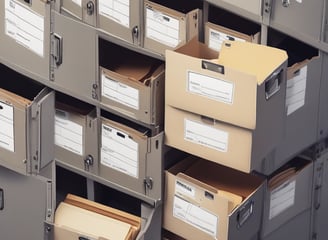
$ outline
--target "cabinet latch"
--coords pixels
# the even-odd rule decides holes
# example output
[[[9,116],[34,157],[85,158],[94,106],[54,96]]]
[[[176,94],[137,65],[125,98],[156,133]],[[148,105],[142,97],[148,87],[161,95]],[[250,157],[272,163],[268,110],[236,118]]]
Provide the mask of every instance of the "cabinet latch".
[[[147,194],[147,192],[153,188],[153,179],[150,177],[146,177],[144,180],[145,194]]]
[[[52,35],[51,44],[51,54],[53,61],[53,62],[57,67],[62,64],[62,60],[63,46],[63,42],[62,37],[55,33]]]

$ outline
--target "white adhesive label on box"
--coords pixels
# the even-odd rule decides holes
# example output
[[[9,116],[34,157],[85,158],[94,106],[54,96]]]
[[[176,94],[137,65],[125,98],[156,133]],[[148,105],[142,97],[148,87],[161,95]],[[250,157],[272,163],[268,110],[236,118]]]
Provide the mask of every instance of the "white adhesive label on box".
[[[187,91],[192,93],[218,101],[229,104],[233,104],[234,88],[234,83],[230,82],[216,78],[211,77],[194,72],[188,71],[187,75]]]
[[[203,146],[214,149],[218,151],[225,152],[227,152],[228,146],[228,133],[224,131],[199,123],[186,119],[185,120],[184,139]]]
[[[206,210],[203,209],[188,202],[183,199],[179,198],[178,196],[174,196],[173,211],[173,216],[194,227],[212,236],[213,236],[215,240],[217,235],[218,229],[218,220],[219,222],[218,216],[215,215]]]
[[[15,151],[14,146],[14,110],[13,106],[7,104],[2,102],[0,102],[0,147],[1,147],[12,152],[14,152]]]
[[[119,103],[139,111],[139,90],[131,87],[118,81],[109,78],[104,74],[102,72],[102,96]]]
[[[138,143],[131,139],[129,135],[122,132],[110,126],[102,124],[102,131],[101,138],[102,136],[101,157],[101,164],[126,174],[135,178],[139,178],[139,170]]]
[[[81,7],[82,5],[82,0],[72,0],[72,2],[73,2]]]
[[[270,198],[270,203],[269,220],[270,220],[278,215],[290,207],[294,205],[295,197],[296,180],[293,181],[287,181],[271,191]]]
[[[130,0],[99,0],[98,4],[99,8],[98,7],[99,14],[112,20],[118,23],[127,28],[131,27],[130,26]]]
[[[181,195],[190,197],[195,198],[195,188],[184,182],[180,180],[176,180],[175,189],[175,193],[177,194],[181,194]]]
[[[42,57],[44,56],[44,17],[34,12],[23,6],[14,0],[5,0],[5,34],[12,38],[18,43],[23,46]]]
[[[173,48],[177,46],[180,42],[179,37],[180,26],[179,25],[179,21],[176,19],[163,13],[153,9],[147,8],[146,11],[146,37],[149,38]]]
[[[223,42],[227,40],[235,41],[246,42],[246,40],[233,36],[229,35],[224,33],[210,28],[209,31],[209,48],[214,49],[212,50],[220,51],[222,46]]]
[[[296,0],[296,2],[301,3],[302,3],[302,0]]]
[[[83,126],[72,121],[68,119],[67,120],[69,113],[60,110],[56,110],[55,119],[55,144],[60,147],[61,147],[69,151],[82,156],[84,151],[83,146]]]
[[[294,78],[288,80],[287,82],[286,97],[287,115],[289,115],[297,110],[303,106],[304,106],[305,102],[306,89],[307,73],[307,66],[302,67],[299,72]]]

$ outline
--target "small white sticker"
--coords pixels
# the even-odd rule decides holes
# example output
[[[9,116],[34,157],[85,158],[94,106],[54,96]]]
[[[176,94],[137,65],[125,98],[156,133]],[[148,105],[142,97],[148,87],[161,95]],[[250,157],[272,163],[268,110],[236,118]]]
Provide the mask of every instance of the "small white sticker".
[[[103,72],[102,74],[102,96],[119,103],[134,109],[139,110],[139,90],[138,90],[120,82],[109,78]]]
[[[56,110],[55,119],[55,143],[56,145],[74,153],[82,156],[84,151],[83,146],[83,126],[72,121],[67,119],[68,113],[64,111],[58,110]]]
[[[215,215],[206,210],[192,204],[182,199],[177,196],[174,196],[173,212],[173,216],[194,227],[212,236],[216,239],[217,234],[218,230],[218,216]]]
[[[73,2],[81,7],[82,5],[82,0],[72,0],[72,2]]]
[[[101,152],[101,164],[126,174],[135,178],[139,178],[139,164],[138,147],[138,143],[131,139],[130,136],[108,125],[102,124],[102,131],[101,135],[102,139]]]
[[[30,10],[14,0],[5,0],[5,32],[9,37],[13,38],[16,42],[37,54],[42,57],[44,56],[44,17],[35,12]]]
[[[195,198],[195,188],[184,182],[180,180],[176,180],[175,188],[175,192],[176,194],[180,194],[184,196],[188,196],[194,198]]]
[[[220,51],[222,46],[223,42],[227,40],[235,41],[246,42],[246,40],[233,36],[229,35],[224,33],[210,28],[209,31],[209,48],[210,48],[216,51]]]
[[[296,2],[301,3],[302,3],[302,0],[296,0]]]
[[[202,124],[186,119],[185,120],[184,139],[203,146],[214,149],[221,152],[227,152],[228,146],[228,133],[224,131]]]
[[[179,37],[179,33],[180,29],[178,20],[163,13],[153,9],[147,8],[146,11],[146,37],[149,38],[173,48],[177,46],[180,42]]]
[[[270,196],[270,203],[269,220],[270,220],[278,215],[290,207],[294,205],[295,197],[296,180],[293,181],[287,181],[271,191]]]
[[[287,116],[294,112],[303,106],[304,106],[305,102],[306,89],[307,73],[307,66],[302,67],[299,72],[294,78],[288,80],[287,83],[286,96]]]
[[[192,93],[218,101],[229,104],[233,104],[234,83],[230,82],[216,78],[211,77],[194,72],[188,71],[187,82],[187,91]]]
[[[131,27],[130,26],[130,0],[99,0],[98,7],[99,5],[99,14],[112,20],[118,23],[127,28]]]
[[[13,106],[7,104],[2,102],[0,102],[0,147],[1,147],[14,153],[14,110]]]

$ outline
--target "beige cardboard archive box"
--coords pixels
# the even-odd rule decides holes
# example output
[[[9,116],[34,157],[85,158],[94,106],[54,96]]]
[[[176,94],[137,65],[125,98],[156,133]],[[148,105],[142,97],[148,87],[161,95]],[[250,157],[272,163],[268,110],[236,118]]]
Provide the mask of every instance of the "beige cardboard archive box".
[[[184,44],[195,36],[197,36],[201,27],[202,14],[202,10],[198,9],[190,9],[190,5],[179,6],[179,1],[170,2],[178,7],[184,8],[185,11],[187,6],[188,8],[187,12],[182,10],[179,11],[151,1],[145,0],[144,3],[144,41],[144,47],[154,51],[165,56],[165,49],[173,49]]]
[[[54,92],[47,88],[33,82],[29,79],[21,76],[6,68],[1,68],[2,79],[0,83],[0,165],[13,170],[22,174],[36,174],[44,167],[48,165],[53,160],[54,154],[54,142],[53,138],[54,130]]]
[[[65,200],[59,204],[55,214],[54,227],[54,240],[61,240],[86,239],[111,240],[113,239],[118,240],[134,240],[139,232],[141,226],[141,222],[140,218],[125,212],[85,199],[69,194],[68,194]]]
[[[148,196],[157,200],[162,197],[161,187],[153,187],[149,188],[144,184],[150,179],[153,184],[158,184],[162,183],[162,159],[157,157],[161,155],[161,147],[163,143],[163,133],[154,136],[150,136],[150,130],[139,125],[134,124],[130,122],[124,122],[121,120],[113,120],[104,115],[101,119],[101,131],[99,175],[101,177],[137,193]]]
[[[116,0],[112,1],[104,0],[97,0],[98,7],[97,11],[98,15],[98,28],[107,32],[110,34],[120,38],[125,41],[138,45],[142,44],[141,43],[142,31],[141,21],[142,23],[142,7],[143,1],[139,0]]]
[[[237,239],[243,239],[247,240],[251,239],[259,232],[262,214],[263,198],[263,193],[265,185],[265,179],[252,175],[240,172],[209,161],[192,156],[189,156],[165,172],[165,185],[164,214],[163,227],[172,232],[189,240],[205,240],[216,239],[220,240]]]
[[[233,30],[210,22],[206,22],[205,25],[205,44],[209,46],[209,48],[214,49],[212,50],[220,51],[223,42],[227,40],[236,41],[259,43],[260,43],[260,32],[255,32],[254,34],[250,34],[250,35]]]
[[[313,177],[313,162],[305,157],[296,157],[272,174],[269,178],[267,191],[265,195],[264,202],[263,217],[261,233],[262,236],[267,236],[287,222],[306,210],[311,209],[313,184],[312,185]]]
[[[110,62],[105,63],[106,66],[100,67],[101,81],[101,103],[105,106],[117,111],[129,117],[151,125],[163,125],[164,111],[164,77],[165,73],[164,66],[162,62],[144,55],[125,50],[125,54],[114,59]]]
[[[98,161],[98,119],[96,115],[96,109],[92,106],[72,98],[56,98],[55,129],[55,158],[64,163],[77,168],[95,173],[97,171]]]
[[[194,40],[174,51],[168,50],[166,56],[165,121],[166,144],[201,157],[247,172],[260,168],[261,161],[277,144],[283,138],[286,115],[285,105],[287,56],[284,51],[256,44],[239,42],[228,42],[223,46],[218,60],[216,53],[205,45]]]

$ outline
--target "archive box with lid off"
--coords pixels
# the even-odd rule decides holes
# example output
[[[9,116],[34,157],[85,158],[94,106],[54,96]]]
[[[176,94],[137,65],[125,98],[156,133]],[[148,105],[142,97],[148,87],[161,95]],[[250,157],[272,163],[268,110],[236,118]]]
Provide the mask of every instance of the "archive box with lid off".
[[[208,14],[207,19],[204,24],[204,40],[205,44],[216,51],[220,51],[222,44],[225,40],[249,42],[260,43],[261,31],[261,25],[258,23],[249,20],[241,16],[218,7],[209,4],[208,10]]]
[[[162,194],[161,190],[162,178],[162,155],[163,133],[152,136],[150,130],[142,126],[135,123],[113,115],[107,112],[103,112],[101,120],[100,160],[98,175],[101,177],[128,189],[133,192],[149,197],[156,200],[161,199]]]
[[[42,82],[49,80],[50,37],[50,13],[51,5],[45,1],[3,0],[0,4],[0,37],[1,41],[0,48],[0,56],[1,62],[16,69],[21,73]]]
[[[202,159],[190,155],[169,169],[165,171],[165,185],[164,208],[163,227],[168,230],[186,239],[192,240],[204,239],[202,240],[216,239],[220,240],[237,239],[243,239],[248,240],[253,238],[260,230],[263,202],[263,195],[265,187],[265,178],[240,172],[236,170]]]
[[[119,46],[100,39],[99,44],[101,49],[100,56],[100,60],[101,104],[126,116],[144,123],[156,126],[163,126],[164,116],[164,74],[165,76],[164,62]]]
[[[44,167],[52,161],[54,156],[54,140],[53,136],[54,132],[54,92],[40,84],[0,64],[0,71],[3,79],[0,83],[0,164],[6,167],[23,174],[28,174],[37,173]]]
[[[261,235],[265,237],[301,213],[306,210],[311,209],[312,199],[312,192],[313,188],[312,184],[313,180],[313,162],[306,157],[299,156],[293,159],[277,170],[268,177],[267,185],[268,183],[267,191],[265,194],[262,224]]]
[[[198,35],[201,28],[202,20],[202,1],[195,0],[171,1],[155,0],[151,1],[145,0],[144,3],[144,48],[149,49],[164,56],[166,49],[173,49],[184,44],[195,36]]]
[[[68,194],[64,201],[60,203],[56,210],[54,224],[54,240],[61,240],[86,239],[92,238],[93,239],[103,239],[109,240],[113,239],[118,240],[134,240],[140,231],[141,225],[141,218],[114,208],[113,208],[70,194]]]
[[[97,171],[98,163],[98,119],[96,115],[96,110],[94,106],[88,104],[63,94],[56,93],[55,114],[55,159],[69,165],[86,171],[95,173]]]
[[[201,157],[247,172],[260,168],[262,159],[283,139],[285,131],[286,110],[285,106],[287,54],[281,50],[257,44],[230,41],[225,43],[217,59],[217,53],[210,49],[206,45],[194,40],[174,51],[166,50],[165,118],[166,144]],[[179,68],[174,67],[179,63]],[[204,134],[204,130],[208,135]]]

